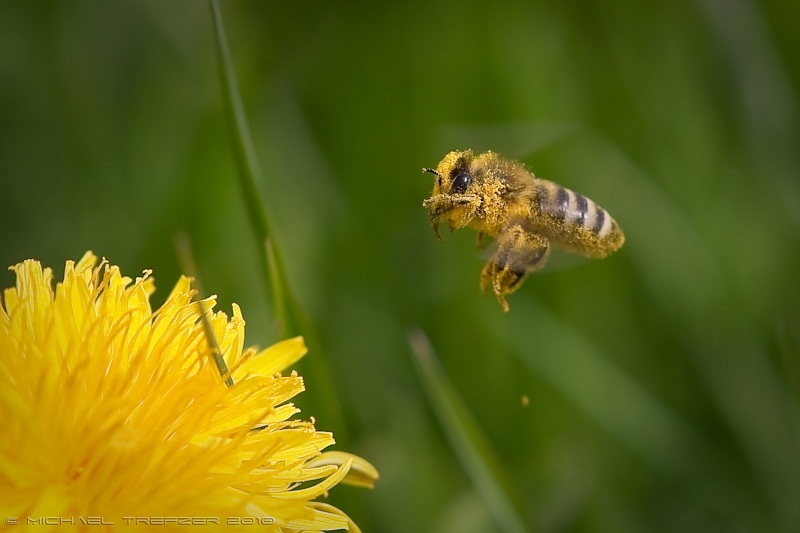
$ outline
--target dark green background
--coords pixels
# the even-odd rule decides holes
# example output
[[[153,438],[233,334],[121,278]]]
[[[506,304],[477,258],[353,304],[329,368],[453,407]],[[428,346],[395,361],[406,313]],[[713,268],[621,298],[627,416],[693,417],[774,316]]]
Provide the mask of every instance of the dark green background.
[[[405,334],[415,325],[424,328],[452,379],[522,494],[534,522],[545,532],[631,532],[796,531],[800,525],[800,268],[800,180],[798,88],[800,84],[800,3],[776,0],[536,1],[532,2],[223,2],[222,11],[264,179],[262,184],[293,288],[317,329],[347,419],[346,448],[371,460],[382,473],[375,491],[336,487],[331,498],[370,532],[499,532],[447,443],[415,374]],[[134,275],[153,268],[161,302],[181,272],[173,242],[179,232],[189,234],[205,291],[218,294],[222,309],[239,302],[248,321],[248,343],[263,345],[276,339],[239,190],[221,99],[210,12],[205,1],[48,2],[5,0],[0,4],[0,266],[34,257],[58,271],[89,248]],[[433,182],[418,169],[436,164],[446,151],[470,147],[521,159],[537,174],[590,196],[613,214],[627,234],[627,245],[613,257],[534,275],[511,298],[508,316],[477,288],[483,258],[468,230],[435,240],[421,204]],[[1,272],[2,287],[14,283],[11,272]]]

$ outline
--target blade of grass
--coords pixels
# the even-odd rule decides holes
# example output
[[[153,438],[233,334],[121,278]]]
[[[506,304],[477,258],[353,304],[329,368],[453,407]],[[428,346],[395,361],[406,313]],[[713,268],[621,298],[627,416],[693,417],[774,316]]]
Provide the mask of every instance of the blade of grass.
[[[199,316],[203,326],[205,335],[211,354],[212,359],[216,366],[221,376],[228,376],[225,381],[228,387],[233,386],[233,381],[221,351],[221,349],[208,317],[208,311],[205,304],[202,300],[205,296],[196,266],[190,238],[184,231],[176,233],[173,240],[181,269],[185,275],[190,277],[199,297],[197,303]]]
[[[278,285],[285,286],[284,274],[281,267],[280,255],[275,245],[271,245],[274,261],[268,261],[267,243],[272,233],[265,202],[257,185],[261,177],[261,173],[243,106],[222,20],[222,16],[217,0],[209,0],[213,18],[219,64],[222,97],[238,169],[237,176],[245,208],[256,242],[264,285],[268,289]],[[278,305],[285,305],[285,299],[272,297],[276,320],[288,316],[286,309],[279,309]],[[281,337],[287,338],[292,334],[291,325],[284,320],[279,325]]]
[[[270,280],[271,293],[274,303],[274,307],[278,323],[284,325],[283,338],[289,338],[298,329],[297,325],[291,320],[287,307],[284,286],[280,278],[276,275],[271,275]],[[272,239],[268,236],[264,242],[265,256],[269,272],[276,273],[281,272],[280,264],[274,244]]]
[[[310,353],[300,363],[304,376],[310,385],[306,394],[316,417],[328,428],[334,430],[340,443],[346,440],[346,429],[344,419],[332,379],[315,334],[288,285],[280,252],[272,233],[266,204],[257,185],[262,179],[251,135],[248,125],[226,37],[218,0],[209,0],[214,26],[219,65],[222,97],[238,169],[238,179],[245,208],[255,241],[265,290],[271,292],[273,308],[281,339],[303,334]]]
[[[418,329],[409,333],[409,343],[414,354],[417,369],[435,413],[452,447],[476,489],[484,500],[503,530],[509,533],[519,533],[535,531],[526,517],[521,500],[492,449],[453,386],[438,363],[433,349],[424,333]]]
[[[229,374],[229,370],[223,356],[217,339],[214,333],[209,319],[207,314],[208,312],[203,301],[197,301],[198,310],[205,334],[211,353],[212,358],[221,376],[227,376],[225,383],[228,387],[232,387],[234,383],[232,378]]]
[[[205,292],[198,271],[189,235],[184,231],[178,231],[173,238],[173,242],[180,267],[182,272],[187,276],[192,277],[192,285],[197,291],[200,298],[205,297]]]

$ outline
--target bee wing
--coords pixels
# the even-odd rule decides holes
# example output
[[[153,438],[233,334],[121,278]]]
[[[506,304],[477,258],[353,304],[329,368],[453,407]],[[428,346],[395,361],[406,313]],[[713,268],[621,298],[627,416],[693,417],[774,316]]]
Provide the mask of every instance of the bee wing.
[[[442,127],[437,134],[435,143],[436,153],[445,153],[454,146],[470,147],[477,153],[482,153],[490,149],[512,159],[523,159],[566,137],[578,130],[578,125],[573,123],[516,122],[475,126],[446,125]]]
[[[576,254],[568,252],[557,245],[551,247],[551,251],[549,259],[543,268],[536,273],[549,273],[572,269],[582,265],[590,260],[589,258]]]
[[[549,273],[572,269],[584,264],[591,259],[574,253],[567,252],[556,244],[550,248],[550,254],[546,264],[541,270],[537,270],[534,274]],[[485,262],[489,261],[494,255],[497,250],[497,243],[493,241],[484,248],[478,251],[478,257]]]

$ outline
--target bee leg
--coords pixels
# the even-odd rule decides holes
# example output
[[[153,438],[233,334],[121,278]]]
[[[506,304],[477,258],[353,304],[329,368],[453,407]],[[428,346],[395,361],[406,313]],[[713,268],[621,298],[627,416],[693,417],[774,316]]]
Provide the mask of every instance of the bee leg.
[[[520,225],[514,225],[504,231],[498,238],[498,250],[485,266],[481,276],[481,288],[485,291],[491,285],[496,296],[504,311],[509,309],[505,297],[519,288],[527,274],[543,267],[549,254],[549,241],[542,236],[528,232]]]
[[[484,249],[486,245],[484,240],[485,236],[485,233],[481,232],[480,231],[477,235],[477,246],[478,250],[482,250]]]
[[[438,222],[433,222],[432,224],[433,230],[438,240],[443,240],[439,232],[438,226]]]

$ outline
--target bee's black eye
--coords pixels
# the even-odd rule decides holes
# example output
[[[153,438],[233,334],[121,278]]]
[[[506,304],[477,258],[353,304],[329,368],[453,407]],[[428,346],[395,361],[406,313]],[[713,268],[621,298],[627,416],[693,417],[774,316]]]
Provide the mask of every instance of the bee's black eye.
[[[453,179],[451,189],[452,193],[457,194],[461,194],[465,192],[469,185],[471,181],[471,177],[467,171],[460,170]]]

